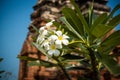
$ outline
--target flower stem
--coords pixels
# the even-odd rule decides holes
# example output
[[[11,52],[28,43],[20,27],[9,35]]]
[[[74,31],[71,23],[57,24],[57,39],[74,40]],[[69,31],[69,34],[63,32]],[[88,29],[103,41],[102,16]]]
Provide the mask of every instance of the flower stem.
[[[71,79],[64,66],[61,62],[60,60],[55,58],[55,59],[58,63],[58,65],[61,69],[68,80],[72,80]]]
[[[71,79],[65,68],[64,68],[62,64],[58,64],[61,69],[65,75],[68,80],[72,80]]]
[[[88,51],[89,49],[90,54],[89,54],[91,59],[92,71],[93,71],[92,74],[93,72],[92,76],[92,80],[100,80],[100,76],[99,72],[97,68],[97,63],[95,55],[93,50],[89,48]]]

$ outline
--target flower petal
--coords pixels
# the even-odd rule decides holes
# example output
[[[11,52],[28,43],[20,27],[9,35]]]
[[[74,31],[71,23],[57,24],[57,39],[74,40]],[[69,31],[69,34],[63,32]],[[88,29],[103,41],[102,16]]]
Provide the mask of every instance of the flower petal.
[[[62,48],[62,44],[56,44],[56,48],[61,49]]]
[[[59,37],[60,36],[62,35],[62,31],[56,31],[56,33]]]
[[[53,56],[54,50],[49,50],[48,53],[49,56]]]
[[[46,50],[49,50],[50,48],[50,46],[48,45],[46,45],[44,46]]]
[[[68,45],[69,43],[69,41],[65,39],[63,40],[62,41],[64,45]]]
[[[40,44],[45,40],[44,36],[39,35],[36,41],[39,45]]]
[[[41,35],[47,35],[48,31],[46,30],[44,30]]]
[[[40,32],[46,29],[45,28],[44,26],[40,28],[39,31]]]
[[[64,34],[63,33],[63,38],[69,38],[69,36],[68,36]]]
[[[59,40],[56,40],[55,43],[57,45],[61,45],[63,43]]]
[[[55,35],[51,35],[49,38],[50,41],[54,41],[59,38]]]
[[[53,23],[52,22],[48,22],[46,25],[46,27],[48,27],[52,26]]]
[[[58,50],[54,50],[54,54],[52,55],[57,56],[61,55],[60,54],[60,51]]]

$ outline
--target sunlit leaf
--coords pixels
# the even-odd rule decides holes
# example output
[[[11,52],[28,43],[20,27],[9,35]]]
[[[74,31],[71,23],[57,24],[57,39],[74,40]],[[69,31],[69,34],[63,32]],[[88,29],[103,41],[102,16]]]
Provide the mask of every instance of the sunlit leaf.
[[[31,24],[31,25],[36,32],[39,33],[39,31],[35,26]]]
[[[118,6],[117,4],[109,15],[104,21],[104,23],[108,22],[109,20],[109,18],[110,20],[112,16],[113,18],[114,13],[118,10],[120,9],[120,4],[118,4]]]
[[[41,47],[37,44],[33,42],[32,44],[40,51],[41,51],[41,53],[47,56],[46,51]]]
[[[40,62],[36,61],[32,61],[28,63],[28,66],[41,66],[50,67],[54,67],[58,65],[47,61],[41,60],[38,61]]]
[[[18,59],[22,60],[35,61],[39,59],[35,58],[34,58],[26,56],[17,56],[17,58],[20,58]]]
[[[83,40],[82,36],[72,27],[66,19],[65,17],[61,17],[60,19],[65,25],[66,23],[66,26],[72,33],[77,35],[78,38]]]
[[[67,8],[64,8],[62,9],[63,13],[67,20],[72,26],[76,31],[82,35],[84,35],[84,32],[82,24],[80,20],[76,14],[72,9],[65,7]]]
[[[101,37],[105,36],[106,32],[107,33],[114,28],[114,26],[110,26],[103,24],[99,24],[91,30],[93,35],[97,37],[97,38],[101,38]]]
[[[80,19],[82,24],[84,28],[87,33],[88,35],[89,33],[89,28],[87,23],[84,17],[81,12],[79,7],[78,6],[74,1],[75,0],[70,0],[72,4],[75,8],[75,10],[78,14],[79,19]]]
[[[73,33],[73,32],[69,30],[69,27],[68,29],[64,23],[64,25],[60,23],[56,22],[53,22],[53,25],[56,26],[59,31],[60,26],[62,30],[63,29],[64,29],[66,33],[67,31],[71,39],[71,36],[73,38],[77,38],[75,39],[79,38],[74,34]]]
[[[108,24],[110,26],[115,26],[116,27],[120,22],[120,14],[116,16],[111,19]]]
[[[41,60],[43,59],[34,58],[26,56],[19,56],[17,57],[21,60],[25,60],[29,61],[28,66],[40,66],[51,67],[56,66],[58,65],[47,61]]]
[[[107,13],[102,13],[104,14],[99,15],[95,20],[91,28],[92,31],[95,27],[99,27],[97,25],[102,23],[107,16]]]

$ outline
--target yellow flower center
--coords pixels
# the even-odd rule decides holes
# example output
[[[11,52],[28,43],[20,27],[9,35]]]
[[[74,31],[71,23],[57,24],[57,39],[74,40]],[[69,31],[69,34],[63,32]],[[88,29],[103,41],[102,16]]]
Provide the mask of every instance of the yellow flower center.
[[[63,40],[63,36],[59,36],[58,39],[59,40]]]
[[[55,45],[51,45],[51,49],[53,50],[56,49]]]

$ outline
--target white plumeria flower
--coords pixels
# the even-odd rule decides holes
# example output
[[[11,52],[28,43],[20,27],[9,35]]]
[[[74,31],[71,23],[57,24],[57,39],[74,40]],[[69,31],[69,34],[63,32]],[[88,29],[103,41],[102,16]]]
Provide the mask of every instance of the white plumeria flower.
[[[40,28],[39,31],[40,32],[44,31],[45,29],[44,25],[43,27]]]
[[[58,37],[58,39],[54,42],[58,45],[62,45],[63,42],[64,45],[68,45],[69,41],[66,39],[70,38],[66,35],[61,33],[63,32],[61,31],[56,31],[56,33]]]
[[[52,56],[56,56],[56,57],[60,55],[60,51],[58,50],[56,45],[55,44],[51,44],[50,46],[50,50],[48,50],[48,55]]]
[[[55,44],[58,49],[62,49],[62,44]]]
[[[47,23],[46,22],[45,28],[49,30],[52,29],[50,27],[54,24],[52,23],[56,20],[53,20],[51,21]]]
[[[54,21],[56,20],[53,20],[49,22],[45,25],[48,26],[52,26]]]
[[[53,23],[51,22],[49,22],[44,26],[48,27],[53,25]]]
[[[51,35],[48,39],[49,39],[51,43],[54,43],[56,39],[57,41],[58,37],[55,35]]]
[[[46,30],[44,30],[41,35],[47,35],[48,33],[48,31]]]
[[[36,42],[39,44],[41,44],[45,39],[46,38],[42,35],[39,35],[37,38]]]
[[[48,55],[53,56],[54,56],[58,57],[60,54],[59,48],[60,49],[62,49],[62,44],[67,45],[68,45],[69,41],[66,39],[70,38],[65,34],[62,33],[62,31],[55,31],[55,28],[54,31],[51,27],[53,23],[54,20],[50,21],[52,22],[49,22],[44,26],[39,29],[39,35],[36,41],[36,43],[37,43],[39,47],[41,47],[45,50],[47,51]]]
[[[47,24],[39,29],[39,33],[42,35],[47,35],[48,34],[48,30],[51,30],[51,26],[53,25],[53,21],[56,21],[54,20],[50,21],[52,22],[45,23]]]
[[[50,49],[49,40],[45,40],[41,45],[41,47],[44,47],[46,49],[44,50],[49,50]]]
[[[44,26],[40,28],[39,31],[40,35],[47,35],[48,34],[48,30],[46,30]]]

